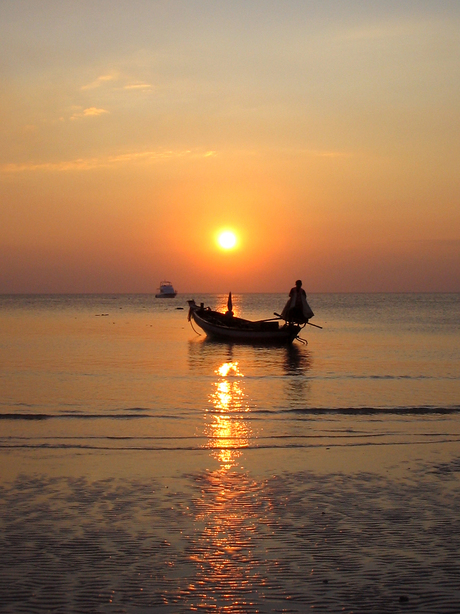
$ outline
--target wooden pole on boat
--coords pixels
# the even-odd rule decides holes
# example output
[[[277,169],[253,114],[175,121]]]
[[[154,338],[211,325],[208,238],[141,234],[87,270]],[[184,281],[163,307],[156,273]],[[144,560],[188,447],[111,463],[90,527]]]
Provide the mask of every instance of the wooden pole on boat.
[[[309,322],[306,322],[306,324],[316,327],[320,329],[324,328],[323,327]],[[274,315],[277,316],[277,319],[285,319],[280,315],[275,312],[274,311]]]

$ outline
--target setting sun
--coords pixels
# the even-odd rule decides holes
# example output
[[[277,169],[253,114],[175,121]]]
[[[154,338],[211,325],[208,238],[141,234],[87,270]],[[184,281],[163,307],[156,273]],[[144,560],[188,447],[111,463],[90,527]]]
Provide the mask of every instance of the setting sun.
[[[227,250],[233,249],[236,245],[237,241],[236,235],[231,231],[224,231],[219,234],[218,239],[218,243],[221,248]]]

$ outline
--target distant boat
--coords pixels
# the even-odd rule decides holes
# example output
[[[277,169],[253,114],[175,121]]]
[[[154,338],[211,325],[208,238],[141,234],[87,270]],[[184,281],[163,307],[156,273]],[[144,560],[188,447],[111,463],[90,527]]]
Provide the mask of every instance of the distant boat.
[[[174,288],[171,282],[167,281],[162,281],[160,284],[159,292],[155,294],[156,299],[157,298],[173,298],[177,295],[177,291]]]
[[[197,305],[193,299],[188,301],[189,307],[188,321],[193,321],[212,339],[229,342],[236,342],[254,344],[290,344],[297,338],[300,331],[303,326],[293,323],[286,322],[282,325],[277,321],[273,318],[257,321],[251,321],[233,316],[230,293],[228,304],[228,311],[224,313],[212,310],[203,304]],[[279,315],[276,320],[280,320]]]

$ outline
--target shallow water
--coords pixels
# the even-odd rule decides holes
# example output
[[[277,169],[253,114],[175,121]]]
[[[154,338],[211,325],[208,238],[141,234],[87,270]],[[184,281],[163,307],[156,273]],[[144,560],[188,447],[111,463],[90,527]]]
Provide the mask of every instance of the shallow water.
[[[309,345],[296,342],[288,349],[212,343],[194,332],[187,321],[186,297],[158,301],[149,295],[0,297],[0,418],[2,562],[0,595],[4,612],[265,612],[286,611],[359,612],[380,611],[456,612],[460,608],[458,551],[459,547],[460,393],[459,295],[310,295],[309,300],[321,329],[307,326],[301,335]],[[232,297],[235,314],[257,320],[282,310],[284,295],[239,295]],[[224,309],[227,296],[195,295],[194,300]]]

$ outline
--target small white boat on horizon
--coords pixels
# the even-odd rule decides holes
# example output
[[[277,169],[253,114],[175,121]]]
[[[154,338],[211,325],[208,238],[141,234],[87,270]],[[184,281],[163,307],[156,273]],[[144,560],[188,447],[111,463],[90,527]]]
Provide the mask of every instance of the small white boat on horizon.
[[[173,298],[177,295],[177,291],[174,288],[171,282],[167,281],[161,281],[160,284],[159,291],[155,294],[155,298]]]

